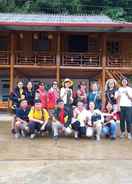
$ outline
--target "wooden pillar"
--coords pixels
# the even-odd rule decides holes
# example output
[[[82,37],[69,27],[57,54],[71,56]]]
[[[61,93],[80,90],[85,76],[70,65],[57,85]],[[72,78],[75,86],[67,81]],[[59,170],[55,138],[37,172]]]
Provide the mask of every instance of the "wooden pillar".
[[[11,33],[10,38],[10,92],[12,92],[14,87],[14,70],[15,56],[15,37],[14,33]],[[9,105],[11,108],[11,101]]]
[[[105,84],[106,80],[105,82],[106,78],[106,67],[107,53],[107,46],[106,48],[107,36],[105,32],[102,36],[103,36],[102,41],[102,108],[104,108],[105,104],[105,92],[104,94],[105,90]]]
[[[57,37],[57,48],[56,61],[57,68],[56,75],[56,79],[58,82],[59,84],[60,80],[60,68],[61,56],[60,49],[61,51],[60,47],[60,43],[61,39],[60,32],[58,32]]]

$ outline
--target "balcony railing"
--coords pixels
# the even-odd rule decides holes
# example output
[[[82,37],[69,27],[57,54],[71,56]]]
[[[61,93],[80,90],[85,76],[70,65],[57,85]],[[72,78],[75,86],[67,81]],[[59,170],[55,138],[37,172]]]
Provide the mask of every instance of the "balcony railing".
[[[0,51],[0,64],[3,65],[9,65],[10,61],[9,63],[10,57],[10,55],[8,51]]]
[[[66,52],[68,53],[63,53],[62,56],[62,65],[65,66],[83,66],[81,67],[85,66],[84,67],[90,66],[88,67],[100,67],[101,65],[101,59],[99,54],[94,54],[78,53],[72,53]]]
[[[101,53],[78,53],[64,52],[60,54],[61,56],[61,66],[65,66],[82,67],[101,67],[102,65],[102,58],[100,54]],[[57,64],[56,59],[56,53],[54,52],[34,52],[30,55],[26,55],[22,52],[16,52],[15,55],[15,60],[14,64],[17,65],[25,65],[44,66],[54,66]],[[107,56],[106,66],[109,67],[132,67],[132,56]],[[8,51],[0,51],[0,65],[9,65],[10,63],[10,52]]]
[[[47,52],[43,52],[41,53],[42,52],[37,53],[37,52],[32,53],[32,55],[27,56],[22,52],[16,52],[16,59],[15,64],[18,65],[56,65],[56,55],[57,54],[48,52],[46,53]]]
[[[109,56],[107,57],[107,61],[106,65],[109,67],[132,67],[132,56],[122,57],[124,56]]]

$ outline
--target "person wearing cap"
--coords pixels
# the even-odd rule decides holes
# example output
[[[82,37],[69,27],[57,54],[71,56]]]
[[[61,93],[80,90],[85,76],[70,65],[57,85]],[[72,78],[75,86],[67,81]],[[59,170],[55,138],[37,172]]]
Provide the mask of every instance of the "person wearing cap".
[[[62,99],[58,99],[57,101],[57,105],[53,114],[52,121],[53,134],[55,139],[57,139],[59,135],[59,129],[60,129],[66,134],[71,134],[72,131],[69,126],[70,126],[72,114],[72,112],[70,112],[69,108],[67,108],[66,104],[65,106],[63,101]]]
[[[121,82],[122,84],[122,85],[118,90],[115,95],[116,100],[117,99],[120,110],[120,124],[121,136],[119,137],[124,138],[126,136],[125,133],[125,125],[126,123],[127,132],[127,136],[129,140],[132,139],[131,131],[132,115],[132,88],[128,86],[128,80],[127,78],[123,78]]]
[[[53,111],[54,110],[57,103],[57,101],[59,98],[59,93],[58,82],[56,81],[54,81],[51,88],[49,90],[47,94],[47,108],[50,113],[51,111],[51,115]]]
[[[31,109],[28,115],[29,121],[30,137],[32,140],[36,135],[36,133],[38,133],[42,131],[48,131],[50,134],[52,130],[52,127],[50,123],[48,122],[49,118],[49,115],[46,109],[44,109],[40,100],[35,100],[35,104]]]
[[[73,96],[71,87],[73,86],[73,82],[69,79],[65,79],[63,83],[63,86],[60,91],[60,98],[63,100],[64,104],[70,106],[73,102]]]
[[[29,129],[28,126],[29,120],[28,116],[30,109],[28,105],[28,102],[25,100],[21,100],[20,105],[20,107],[16,109],[16,114],[15,129],[15,137],[18,138],[21,136],[25,136],[24,137],[29,133]]]

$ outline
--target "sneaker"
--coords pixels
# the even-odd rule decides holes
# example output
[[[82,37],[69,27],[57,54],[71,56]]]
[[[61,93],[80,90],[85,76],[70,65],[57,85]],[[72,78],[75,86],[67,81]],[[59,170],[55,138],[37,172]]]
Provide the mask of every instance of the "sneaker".
[[[132,137],[131,133],[128,133],[128,140],[131,140],[132,138]]]
[[[111,136],[110,139],[112,140],[116,140],[116,137],[115,136]]]
[[[125,132],[122,132],[120,136],[120,138],[125,138]]]
[[[45,129],[45,125],[43,125],[42,124],[41,131],[44,131]]]
[[[74,132],[74,138],[77,139],[78,139],[78,132]]]
[[[36,136],[36,134],[31,134],[30,137],[30,139],[34,139]]]
[[[21,132],[22,137],[26,137],[26,133],[23,129]]]
[[[15,136],[16,139],[19,139],[21,135],[19,134],[21,133],[16,133]]]
[[[56,141],[58,140],[58,136],[57,135],[52,138]]]
[[[99,141],[100,141],[100,136],[98,135],[96,135],[96,140]]]

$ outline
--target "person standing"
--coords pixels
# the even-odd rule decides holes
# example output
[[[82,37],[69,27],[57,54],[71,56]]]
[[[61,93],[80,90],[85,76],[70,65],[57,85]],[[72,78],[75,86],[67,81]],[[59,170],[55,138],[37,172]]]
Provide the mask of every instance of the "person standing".
[[[19,81],[16,88],[15,88],[13,92],[11,92],[10,97],[11,101],[12,99],[13,105],[12,107],[13,109],[14,110],[19,107],[21,100],[24,100],[25,98],[25,96],[24,91],[25,91],[23,82],[21,81]]]
[[[71,86],[72,88],[73,82],[69,79],[65,79],[63,83],[63,86],[60,91],[60,97],[63,101],[65,105],[70,106],[71,106],[71,105],[73,102],[73,96]]]
[[[42,108],[48,109],[47,108],[47,90],[46,92],[45,86],[43,82],[39,82],[38,87],[36,91],[35,98],[35,100],[40,100],[41,102]]]
[[[106,104],[110,103],[111,104],[113,109],[115,110],[117,103],[117,99],[116,101],[115,94],[117,90],[116,83],[117,82],[113,79],[109,79],[106,83],[105,95],[106,97]]]
[[[97,82],[93,82],[91,85],[91,90],[88,94],[87,96],[88,104],[91,102],[94,102],[96,110],[97,109],[101,109],[102,102],[101,101],[101,96],[100,92],[98,88]]]
[[[52,114],[56,106],[57,102],[57,101],[59,98],[59,90],[57,81],[54,81],[51,88],[49,90],[47,94],[47,108],[50,113],[51,111],[51,115]]]
[[[125,136],[125,126],[127,129],[127,136],[129,140],[132,139],[131,131],[132,115],[132,88],[128,86],[128,80],[129,79],[125,78],[121,81],[122,85],[118,90],[115,95],[116,98],[118,102],[118,104],[120,108],[120,124],[121,136],[119,137],[124,138]],[[126,127],[125,125],[126,123]]]
[[[33,85],[31,81],[30,80],[27,84],[25,91],[24,95],[25,94],[26,101],[27,99],[28,104],[30,107],[34,105],[35,95],[35,91],[33,87]]]
[[[87,102],[87,89],[86,91],[87,87],[85,82],[81,82],[79,86],[79,89],[77,91],[77,101],[82,101],[86,106]]]

